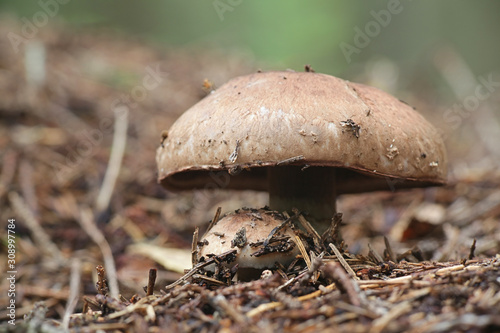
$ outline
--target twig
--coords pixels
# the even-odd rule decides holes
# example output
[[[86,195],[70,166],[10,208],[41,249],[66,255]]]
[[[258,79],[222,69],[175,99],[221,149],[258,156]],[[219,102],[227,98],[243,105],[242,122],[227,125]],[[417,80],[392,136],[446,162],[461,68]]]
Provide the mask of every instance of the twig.
[[[215,214],[213,219],[210,222],[203,238],[205,238],[206,234],[210,231],[217,222],[218,221],[221,214],[221,207],[218,207]]]
[[[291,217],[290,217],[285,211],[283,215],[285,216],[286,220],[284,221],[279,225],[271,230],[271,231],[265,240],[263,244],[264,248],[265,248],[268,246],[271,239],[274,235],[275,234],[288,224],[292,219],[296,217],[295,215]]]
[[[247,322],[247,318],[242,313],[237,310],[238,309],[227,302],[226,298],[222,294],[218,294],[218,295],[210,297],[209,298],[210,303],[220,312],[223,314],[225,314],[236,322],[240,324],[244,324]]]
[[[195,274],[192,276],[194,280],[198,280],[196,279],[202,280],[208,283],[218,286],[227,286],[227,284],[214,278],[211,278],[207,276],[199,274]]]
[[[322,252],[319,256],[315,256],[314,252],[312,250],[311,252],[310,261],[312,266],[308,266],[308,269],[306,273],[299,279],[298,280],[299,285],[303,285],[308,283],[311,279],[311,278],[318,270],[323,264],[323,260],[324,252]]]
[[[491,327],[494,329],[500,325],[500,320],[498,315],[480,315],[469,313],[465,315],[458,316],[454,313],[444,313],[434,317],[433,320],[429,320],[424,326],[418,326],[413,328],[410,332],[441,332],[464,331],[492,331]]]
[[[383,286],[392,285],[405,285],[411,283],[414,277],[410,275],[384,280],[361,280],[357,281],[357,284],[363,289],[378,288]]]
[[[133,312],[137,309],[144,309],[151,305],[151,301],[155,300],[157,296],[150,295],[152,296],[147,296],[143,298],[142,298],[137,302],[128,306],[122,310],[112,313],[107,317],[110,319],[115,319],[125,315]]]
[[[70,317],[73,313],[78,301],[80,289],[81,271],[81,263],[80,259],[76,258],[77,259],[72,260],[71,266],[70,285],[70,293],[68,298],[66,307],[65,312],[63,318],[62,326],[64,330],[68,330],[69,327]]]
[[[251,318],[260,314],[264,312],[278,308],[279,306],[284,305],[280,302],[271,302],[262,304],[251,310],[246,313],[246,316]],[[298,301],[302,302],[307,300],[314,299],[320,296],[326,292],[333,290],[337,287],[334,283],[322,288],[326,291],[318,290],[313,292],[309,294],[298,297],[297,298]],[[306,274],[307,272],[303,273]]]
[[[330,262],[323,267],[323,272],[334,281],[336,285],[342,292],[347,294],[352,305],[359,307],[362,304],[360,296],[362,292],[358,285],[352,280],[344,270],[340,268],[341,266],[336,262]]]
[[[327,230],[322,234],[321,239],[323,244],[330,243],[330,242],[339,244],[340,243],[342,238],[340,234],[340,229],[342,221],[342,218],[343,214],[341,213],[336,213],[333,217],[329,226]]]
[[[200,227],[196,226],[194,231],[193,236],[191,251],[191,257],[192,265],[194,268],[198,262],[198,250],[197,252],[199,237],[199,228]]]
[[[313,239],[313,241],[318,250],[322,250],[321,242],[321,238],[319,234],[317,232],[305,218],[299,210],[295,208],[291,208],[296,217],[297,215],[299,221],[304,228],[310,235]]]
[[[359,280],[359,278],[355,273],[351,267],[349,265],[335,245],[332,243],[330,243],[329,246],[333,251],[336,257],[342,266],[346,271],[349,275],[350,277],[356,280]]]
[[[381,257],[379,253],[376,252],[373,248],[370,243],[368,243],[369,253],[369,258],[371,254],[371,257],[377,261],[377,264],[380,263],[384,262],[383,258]]]
[[[107,170],[106,171],[103,182],[96,200],[95,207],[98,214],[106,210],[109,204],[115,185],[121,166],[126,144],[128,121],[128,107],[124,106],[121,106],[115,110],[115,121],[112,148]]]
[[[298,235],[294,235],[295,239],[295,243],[296,243],[304,259],[309,270],[311,270],[312,265],[311,264],[311,260],[308,255],[304,245],[301,239]]]
[[[85,311],[82,311],[82,313],[86,313],[89,309],[92,309],[92,307],[97,309],[100,308],[100,303],[94,298],[92,298],[88,296],[83,296],[84,306]]]
[[[448,274],[452,272],[463,270],[466,267],[462,264],[460,264],[458,265],[451,266],[449,267],[441,268],[435,271],[434,273],[436,276],[440,276]],[[472,265],[467,267],[468,270],[472,270],[476,267],[480,267],[478,266],[472,266]]]
[[[427,287],[419,289],[414,289],[402,296],[398,297],[397,302],[401,302],[405,301],[412,302],[417,299],[421,298],[431,293],[433,289],[432,287]],[[422,281],[417,281],[420,282],[424,282]],[[411,285],[414,286],[418,286],[416,285]]]
[[[372,326],[369,332],[372,333],[376,333],[383,332],[389,323],[395,319],[408,312],[412,309],[412,304],[408,301],[402,303],[394,306],[391,310],[381,317],[378,318],[373,321]]]
[[[154,288],[157,275],[157,269],[151,269],[149,270],[148,283],[146,293],[147,296],[153,295]]]
[[[176,281],[171,284],[166,286],[163,290],[167,291],[177,286],[184,282],[195,274],[199,269],[207,266],[218,261],[223,261],[227,258],[225,257],[236,254],[237,250],[233,249],[225,252],[217,256],[209,258],[208,260],[199,263],[195,266],[187,273]]]
[[[246,313],[246,316],[250,318],[254,317],[264,312],[272,310],[278,308],[278,307],[284,305],[280,302],[268,302],[270,303],[266,303],[262,304],[251,310]]]
[[[307,269],[303,271],[296,276],[288,280],[284,283],[278,287],[277,286],[276,290],[280,290],[287,287],[292,284],[298,281],[303,277],[309,274],[309,269]],[[286,274],[285,275],[286,277]]]
[[[366,309],[362,307],[358,307],[342,301],[336,299],[335,303],[335,307],[348,311],[352,312],[358,315],[366,316],[366,317],[374,319],[378,318],[377,314],[376,314],[368,309]]]
[[[82,228],[89,236],[98,246],[102,254],[108,277],[109,281],[109,285],[110,293],[111,297],[118,299],[119,291],[116,268],[111,248],[109,244],[102,233],[97,227],[94,222],[94,218],[92,213],[90,209],[85,208],[80,210],[80,217],[78,220]]]
[[[96,288],[99,295],[108,296],[109,292],[109,288],[108,283],[105,277],[105,270],[102,265],[97,265],[99,266],[96,266],[97,277]]]
[[[56,244],[52,241],[50,237],[40,225],[39,221],[34,215],[24,200],[21,196],[15,192],[9,192],[9,199],[14,209],[24,221],[25,225],[32,231],[32,237],[34,241],[37,245],[40,250],[49,256],[59,261],[63,261],[65,259]]]
[[[271,293],[274,299],[275,299],[285,305],[287,308],[292,309],[297,309],[301,308],[302,305],[300,301],[296,298],[282,291],[275,289],[271,292]]]
[[[471,245],[469,254],[468,259],[468,260],[472,260],[473,259],[475,255],[476,244],[476,240],[474,237],[473,241],[472,245]]]
[[[396,257],[389,242],[389,241],[385,235],[384,237],[384,241],[386,248],[387,255],[388,255],[390,260],[396,263],[397,261]]]

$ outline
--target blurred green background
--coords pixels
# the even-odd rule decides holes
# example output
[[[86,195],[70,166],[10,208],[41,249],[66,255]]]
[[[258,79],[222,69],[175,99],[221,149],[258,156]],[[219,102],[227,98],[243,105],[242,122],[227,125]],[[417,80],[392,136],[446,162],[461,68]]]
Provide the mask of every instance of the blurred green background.
[[[79,29],[110,29],[170,47],[189,46],[205,46],[249,52],[264,68],[284,68],[301,69],[304,64],[309,63],[318,71],[337,75],[355,73],[374,57],[387,58],[403,71],[410,71],[432,65],[430,56],[437,47],[449,46],[462,56],[473,72],[479,74],[499,69],[500,41],[500,1],[459,1],[451,0],[435,2],[425,1],[307,1],[221,0],[199,1],[172,0],[166,1],[138,1],[120,0],[95,2],[91,1],[48,0],[32,1],[0,0],[0,10],[32,21],[34,15],[45,6],[54,8],[54,3],[58,4],[57,13],[51,20],[65,22]],[[340,48],[341,42],[355,46],[356,26],[364,32],[368,25],[374,35],[358,53],[354,53],[349,63]],[[378,23],[380,32],[371,21],[376,21],[372,12],[388,11],[391,5],[394,11],[385,27]]]

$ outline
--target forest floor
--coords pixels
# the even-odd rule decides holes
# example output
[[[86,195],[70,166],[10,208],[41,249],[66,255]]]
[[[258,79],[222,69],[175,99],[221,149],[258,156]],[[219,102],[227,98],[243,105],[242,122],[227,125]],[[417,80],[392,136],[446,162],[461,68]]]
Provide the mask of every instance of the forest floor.
[[[335,243],[303,232],[301,254],[289,267],[279,267],[256,281],[242,282],[207,275],[200,265],[191,270],[191,242],[196,227],[202,235],[219,206],[227,212],[243,207],[263,207],[267,200],[264,193],[231,191],[168,193],[156,181],[155,152],[162,134],[182,112],[206,95],[202,86],[206,77],[218,86],[235,76],[258,70],[252,59],[244,54],[192,49],[159,49],[117,34],[80,33],[54,27],[41,30],[36,38],[15,49],[6,38],[0,41],[0,215],[2,230],[1,261],[13,266],[2,268],[8,278],[0,280],[0,331],[24,332],[30,329],[43,332],[76,331],[157,332],[330,332],[334,330],[356,332],[467,332],[500,331],[500,169],[489,162],[467,163],[450,155],[450,165],[458,164],[445,187],[348,195],[338,198],[338,211],[342,213],[341,231],[344,243]],[[4,19],[0,25],[0,33],[19,32],[17,23]],[[111,162],[112,148],[124,146],[123,161]],[[103,186],[106,173],[117,176],[115,186]]]

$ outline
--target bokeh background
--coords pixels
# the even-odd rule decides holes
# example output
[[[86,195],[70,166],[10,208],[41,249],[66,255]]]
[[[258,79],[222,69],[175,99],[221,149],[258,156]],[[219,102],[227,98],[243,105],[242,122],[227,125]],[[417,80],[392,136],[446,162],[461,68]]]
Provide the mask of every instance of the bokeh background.
[[[371,60],[384,59],[394,63],[402,74],[410,75],[425,69],[432,73],[436,53],[446,47],[451,48],[461,56],[475,74],[479,75],[497,69],[500,46],[498,42],[500,4],[494,1],[442,1],[433,3],[404,0],[394,1],[349,2],[335,1],[315,1],[306,3],[296,0],[289,1],[285,4],[278,1],[221,0],[189,2],[178,0],[158,2],[106,1],[98,4],[65,0],[60,0],[51,22],[63,22],[76,29],[100,31],[109,30],[140,38],[168,48],[197,46],[244,52],[255,59],[262,66],[272,68],[301,68],[305,62],[313,64],[322,72],[344,76],[362,70]],[[354,45],[355,27],[364,30],[374,18],[372,11],[378,13],[392,9],[392,13],[378,34],[376,28],[371,28],[375,35],[361,53],[353,55],[351,63],[347,62],[339,46],[342,42]],[[33,16],[43,8],[54,8],[51,1],[34,1],[26,2],[1,0],[0,11],[33,21]]]
[[[57,8],[53,5],[54,1],[37,1],[25,2],[1,0],[0,11],[33,21],[37,13],[47,7],[50,16],[49,23],[63,22],[74,29],[101,31],[113,31],[161,45],[166,48],[189,47],[204,47],[243,52],[254,58],[262,66],[268,68],[301,68],[305,62],[313,64],[322,72],[344,76],[361,71],[372,61],[382,58],[394,63],[404,77],[426,68],[430,73],[435,65],[435,55],[442,49],[448,47],[461,56],[473,72],[478,75],[498,69],[498,55],[500,51],[498,40],[500,4],[494,1],[443,1],[432,3],[406,0],[394,1],[349,2],[335,1],[315,1],[306,3],[296,0],[289,1],[285,4],[277,1],[222,0],[189,2],[178,0],[160,2],[106,1],[98,4],[65,0],[55,1]],[[341,42],[353,45],[357,27],[366,32],[367,24],[372,33],[366,46],[358,53],[352,56],[351,62],[347,61],[340,47]],[[389,10],[392,14],[376,29],[368,22],[377,21],[374,15]]]
[[[307,1],[220,0],[198,1],[137,1],[119,0],[95,2],[62,0],[19,1],[0,0],[0,226],[13,216],[19,221],[17,239],[19,274],[18,279],[21,289],[19,317],[28,312],[37,299],[49,300],[49,316],[63,318],[69,293],[70,262],[79,259],[83,294],[95,294],[95,267],[107,256],[102,243],[94,239],[88,225],[96,225],[107,240],[109,250],[115,260],[120,289],[127,297],[142,290],[150,267],[159,267],[159,286],[176,280],[190,263],[191,236],[196,225],[204,229],[219,205],[227,212],[243,206],[258,207],[267,203],[265,193],[194,192],[178,194],[165,192],[156,182],[155,153],[162,132],[184,111],[206,95],[201,86],[206,78],[217,87],[233,77],[261,70],[301,70],[309,63],[315,71],[378,87],[413,105],[443,134],[450,158],[450,187],[407,192],[402,195],[383,193],[341,197],[338,206],[345,219],[344,236],[351,252],[366,253],[368,242],[381,252],[384,247],[383,236],[388,235],[396,252],[406,251],[418,243],[425,259],[441,260],[458,259],[467,254],[473,238],[480,238],[477,255],[493,256],[500,247],[498,231],[500,168],[500,1]],[[118,141],[125,150],[117,172],[116,183],[101,197],[105,175]],[[125,137],[114,139],[118,104],[128,107]]]

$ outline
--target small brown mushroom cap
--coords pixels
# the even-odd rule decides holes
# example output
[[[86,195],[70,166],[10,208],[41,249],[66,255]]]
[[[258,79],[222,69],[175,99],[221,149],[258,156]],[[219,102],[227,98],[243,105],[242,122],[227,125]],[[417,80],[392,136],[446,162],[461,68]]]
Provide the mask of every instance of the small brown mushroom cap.
[[[273,268],[276,261],[286,265],[292,261],[299,252],[298,248],[295,244],[294,231],[287,225],[284,226],[274,234],[268,247],[268,251],[264,250],[263,243],[268,237],[273,230],[279,226],[285,221],[284,217],[280,214],[260,209],[259,210],[253,209],[241,209],[234,213],[228,214],[219,220],[200,240],[200,244],[202,244],[198,250],[198,259],[213,254],[217,255],[233,249],[237,249],[236,260],[229,264],[232,266],[238,264],[240,269],[251,268],[256,269]],[[276,236],[279,241],[273,242]],[[288,239],[282,239],[284,235]]]
[[[385,190],[397,187],[414,187],[444,184],[446,179],[447,162],[444,144],[436,129],[409,105],[376,88],[354,83],[324,74],[305,72],[266,72],[237,77],[219,88],[185,112],[172,126],[157,151],[157,162],[160,182],[170,190],[201,188],[208,186],[240,189],[268,190],[267,168],[284,164],[340,168],[337,177],[342,179],[337,188],[337,194],[377,190]]]

